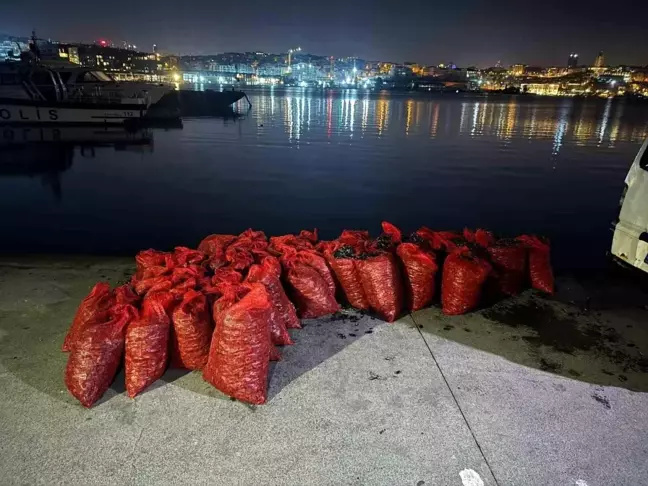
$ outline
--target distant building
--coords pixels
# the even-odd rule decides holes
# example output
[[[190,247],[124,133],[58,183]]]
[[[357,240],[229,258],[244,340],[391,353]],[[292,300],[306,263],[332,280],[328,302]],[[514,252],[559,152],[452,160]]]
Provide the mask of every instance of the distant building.
[[[413,76],[413,72],[411,68],[407,66],[403,65],[395,65],[394,68],[393,72],[393,76],[398,77],[409,77]]]
[[[20,38],[0,35],[0,62],[1,62],[9,58],[19,58],[22,51],[26,51],[29,49],[28,44],[28,38]]]
[[[225,64],[214,62],[209,62],[207,68],[207,70],[219,73],[228,74],[254,74],[255,70],[251,64],[241,63]]]
[[[601,68],[605,66],[605,59],[603,51],[600,51],[597,56],[594,63],[594,67],[599,68]]]
[[[545,70],[543,67],[539,66],[527,66],[525,70],[525,75],[530,76],[541,76],[544,74]]]
[[[511,66],[510,71],[511,75],[516,76],[523,76],[525,73],[527,66],[523,64],[517,64]]]
[[[577,53],[570,53],[568,60],[567,67],[570,68],[575,68],[578,66],[578,62],[579,56]]]
[[[257,67],[257,74],[260,76],[280,76],[284,75],[288,73],[288,69],[286,66],[273,64],[262,64]]]
[[[559,83],[522,83],[520,87],[522,92],[533,94],[549,96],[555,96],[559,95],[561,87]]]
[[[140,73],[156,73],[162,66],[158,62],[156,55],[143,52],[139,52],[115,47],[104,47],[96,45],[78,45],[78,57],[81,65],[88,67],[95,67],[107,71],[133,72]]]

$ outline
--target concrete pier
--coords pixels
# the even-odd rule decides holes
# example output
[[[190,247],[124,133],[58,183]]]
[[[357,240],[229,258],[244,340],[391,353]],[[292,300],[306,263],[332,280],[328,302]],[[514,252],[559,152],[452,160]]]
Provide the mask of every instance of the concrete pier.
[[[296,485],[579,485],[648,485],[648,295],[633,283],[558,278],[558,295],[550,299],[530,292],[466,316],[446,317],[436,307],[408,315],[392,324],[352,312],[305,322],[304,330],[290,331],[297,344],[282,349],[283,360],[271,368],[268,405],[253,407],[230,400],[203,381],[199,373],[170,372],[134,401],[124,393],[123,373],[95,407],[86,411],[68,393],[62,380],[67,357],[59,348],[79,302],[95,282],[104,279],[116,285],[133,271],[132,258],[64,258],[3,259],[0,263],[0,461],[2,484],[145,485],[149,484]]]

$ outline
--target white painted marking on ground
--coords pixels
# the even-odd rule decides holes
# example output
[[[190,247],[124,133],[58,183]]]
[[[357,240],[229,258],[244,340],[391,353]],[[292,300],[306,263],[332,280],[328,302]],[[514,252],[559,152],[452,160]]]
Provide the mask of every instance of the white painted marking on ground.
[[[588,486],[588,485],[585,480],[579,479],[578,479],[575,484],[577,486]]]
[[[485,486],[483,481],[477,472],[471,469],[463,469],[459,474],[461,478],[463,486]]]

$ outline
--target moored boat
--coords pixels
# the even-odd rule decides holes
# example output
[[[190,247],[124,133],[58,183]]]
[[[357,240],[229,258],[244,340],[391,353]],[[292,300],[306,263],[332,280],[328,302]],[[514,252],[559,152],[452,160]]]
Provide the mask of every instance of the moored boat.
[[[133,93],[128,98],[118,92],[105,92],[96,86],[89,86],[87,90],[82,86],[70,90],[57,70],[40,63],[36,58],[20,62],[7,62],[0,66],[0,123],[7,124],[40,123],[70,124],[79,123],[122,123],[143,118],[151,105],[151,99],[147,92]]]

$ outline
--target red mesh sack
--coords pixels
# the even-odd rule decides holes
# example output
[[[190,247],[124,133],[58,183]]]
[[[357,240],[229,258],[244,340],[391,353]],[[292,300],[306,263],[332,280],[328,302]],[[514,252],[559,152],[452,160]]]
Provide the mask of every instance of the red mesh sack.
[[[320,247],[335,275],[349,304],[357,309],[366,310],[370,308],[357,268],[357,261],[355,258],[357,253],[352,245],[359,241],[347,237],[348,244],[341,244],[341,242],[325,242]]]
[[[267,271],[278,278],[280,278],[282,274],[282,267],[280,262],[278,258],[270,255],[262,258],[260,262]]]
[[[135,293],[132,286],[128,284],[125,284],[116,288],[114,292],[116,304],[129,304],[133,305],[138,303],[141,297]]]
[[[484,248],[487,248],[494,243],[494,237],[492,233],[486,230],[480,229],[473,231],[467,228],[465,228],[463,234],[464,238],[467,242],[475,244],[480,246]]]
[[[297,315],[295,307],[286,294],[281,283],[280,279],[282,272],[281,262],[276,257],[268,256],[262,260],[262,264],[269,274],[276,276],[280,284],[271,296],[273,304],[278,312],[279,318],[285,325],[287,329],[301,329],[300,321]]]
[[[299,238],[307,240],[314,244],[317,243],[318,239],[318,232],[316,228],[312,231],[304,230],[300,231],[299,236]]]
[[[465,241],[462,234],[450,231],[434,231],[426,227],[422,227],[416,231],[416,235],[423,239],[433,250],[443,250],[449,252],[457,248],[465,243]]]
[[[92,289],[88,296],[86,296],[79,306],[71,325],[65,337],[62,349],[65,352],[71,351],[75,342],[80,334],[89,326],[106,320],[110,309],[114,303],[114,297],[108,283],[97,283]]]
[[[297,252],[296,260],[315,269],[326,283],[332,295],[335,296],[336,290],[336,284],[332,273],[325,259],[314,251],[310,250],[303,250]]]
[[[488,247],[487,250],[494,269],[495,281],[499,292],[505,295],[511,296],[519,294],[523,288],[526,275],[526,269],[527,251],[523,244],[514,240],[500,240]]]
[[[327,254],[334,252],[341,244],[336,241],[319,241],[315,246],[315,251],[320,254],[324,255],[328,258]]]
[[[533,288],[549,294],[554,294],[554,278],[550,258],[550,245],[548,240],[544,240],[535,236],[523,235],[517,239],[527,246],[529,259],[529,271],[531,282]]]
[[[146,269],[150,267],[159,266],[164,266],[166,262],[166,258],[169,253],[159,251],[152,249],[147,249],[149,250],[144,250],[138,253],[135,258],[138,271]]]
[[[399,315],[402,309],[403,299],[403,292],[400,271],[393,255],[385,252],[376,256],[371,256],[365,259],[358,260],[356,264],[364,291],[371,308],[388,322],[393,322]]]
[[[129,397],[133,398],[161,377],[167,366],[169,346],[170,320],[165,309],[166,297],[163,293],[155,296],[147,296],[143,303],[140,318],[132,322],[128,326],[126,333],[125,360],[125,375],[126,387]]]
[[[260,263],[265,257],[274,256],[271,252],[266,249],[258,249],[252,248],[250,251],[252,254],[254,258],[255,263]]]
[[[265,238],[261,238],[252,235],[248,236],[241,236],[231,244],[228,248],[229,249],[233,247],[245,249],[249,251],[254,250],[265,250],[268,248],[269,244]]]
[[[253,404],[264,404],[267,398],[267,379],[271,346],[269,321],[272,307],[268,293],[262,284],[251,283],[247,294],[239,298],[234,291],[229,291],[214,304],[213,311],[216,326],[212,340],[207,364],[203,370],[203,378],[225,394],[241,401]]]
[[[196,250],[185,247],[176,247],[174,250],[174,260],[176,264],[182,266],[192,264],[198,264],[202,262],[207,256],[207,254],[199,250]]]
[[[198,282],[196,278],[191,278],[178,284],[174,287],[168,291],[172,295],[176,301],[181,301],[184,297],[185,293],[190,290],[195,290],[198,286]]]
[[[448,315],[456,315],[463,314],[475,308],[479,303],[483,285],[491,271],[491,265],[483,259],[476,257],[467,247],[461,247],[450,254],[446,259],[443,267],[442,288],[442,295],[441,299],[443,312]]]
[[[199,370],[204,367],[208,359],[212,330],[211,317],[206,298],[202,293],[191,290],[184,295],[182,302],[175,309],[172,314],[173,334],[173,349],[177,351],[177,356],[174,356],[174,366],[191,370]]]
[[[292,290],[292,294],[301,318],[314,318],[335,313],[340,309],[335,298],[335,284],[327,281],[317,269],[309,263],[315,262],[314,254],[301,256],[292,248],[284,255],[282,262],[286,269],[286,279]]]
[[[144,280],[161,276],[169,274],[173,268],[165,265],[157,265],[138,270],[132,278],[133,282]]]
[[[364,230],[343,230],[343,231],[337,241],[341,244],[351,246],[355,251],[359,250],[363,248],[363,243],[369,240],[370,238],[369,232]]]
[[[203,278],[205,271],[202,267],[192,264],[187,266],[179,267],[174,268],[171,277],[171,283],[175,286],[187,280],[192,279],[198,280]]]
[[[270,361],[281,361],[282,357],[278,349],[271,343],[270,348],[269,362]]]
[[[347,300],[352,307],[362,310],[368,310],[370,307],[358,270],[358,260],[350,258],[338,258],[332,257],[329,261],[340,284]]]
[[[228,263],[225,257],[225,251],[223,251],[222,254],[214,255],[209,256],[206,260],[202,262],[201,266],[206,269],[216,270],[222,267],[227,265]]]
[[[285,314],[286,310],[291,308],[286,305],[288,304],[292,305],[289,301],[284,291],[278,275],[276,274],[274,265],[270,259],[266,259],[262,265],[256,264],[251,267],[248,274],[247,281],[254,283],[260,283],[264,285],[269,295],[272,304],[271,331],[271,335],[272,343],[276,345],[287,345],[294,344],[287,330],[287,324],[295,325],[292,319],[297,319],[294,307],[292,309],[292,316],[288,316],[291,320],[287,323]]]
[[[175,307],[182,298],[178,299],[171,291],[162,290],[147,294],[143,300],[142,304],[149,300],[153,300],[161,304],[166,314],[170,317]]]
[[[383,231],[383,235],[388,235],[391,239],[393,243],[398,243],[402,241],[402,234],[400,230],[395,226],[389,222],[383,221],[381,224]]]
[[[162,275],[160,276],[146,279],[142,280],[137,280],[133,282],[134,288],[136,292],[140,295],[144,295],[150,292],[155,292],[159,291],[168,290],[172,288],[173,284],[169,275]]]
[[[210,256],[216,256],[221,255],[224,257],[225,250],[231,243],[237,239],[237,237],[233,235],[225,235],[213,234],[203,239],[198,246],[198,250]]]
[[[250,251],[244,247],[231,245],[226,251],[225,258],[228,263],[233,269],[242,271],[247,269],[254,264],[254,257]]]
[[[267,242],[267,238],[264,232],[262,231],[256,231],[250,228],[246,230],[239,235],[239,238],[248,238],[252,240],[259,241]]]
[[[435,290],[435,278],[438,268],[433,254],[424,250],[417,245],[412,243],[401,243],[397,249],[397,254],[402,262],[406,278],[406,285],[408,292],[408,302],[410,310],[415,311],[423,308],[430,304],[434,296]]]
[[[201,288],[203,292],[211,298],[219,298],[223,293],[223,288],[241,282],[243,278],[242,274],[239,271],[235,270],[231,267],[221,267],[214,272],[214,274],[211,278],[206,277],[201,280]]]
[[[85,407],[90,407],[101,397],[110,386],[113,381],[122,358],[124,347],[124,332],[127,325],[138,313],[132,305],[117,305],[110,310],[111,317],[102,322],[92,324],[81,332],[69,356],[65,372],[65,384],[71,394]]]
[[[310,250],[314,249],[314,245],[310,238],[303,237],[300,232],[300,236],[289,234],[270,238],[270,244],[268,248],[274,255],[281,255],[289,248],[297,250]]]
[[[238,271],[231,267],[224,267],[215,271],[212,280],[212,284],[216,285],[221,282],[237,283],[241,282],[243,278],[242,274]]]

